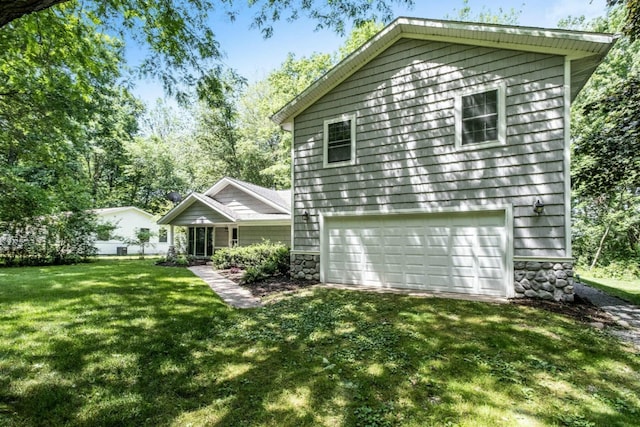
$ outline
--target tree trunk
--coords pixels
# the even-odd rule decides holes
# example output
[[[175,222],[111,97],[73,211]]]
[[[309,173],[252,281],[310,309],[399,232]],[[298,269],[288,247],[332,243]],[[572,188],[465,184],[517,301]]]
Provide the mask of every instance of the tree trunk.
[[[28,14],[40,11],[61,3],[67,2],[69,0],[18,0],[14,1],[4,2],[0,3],[0,28],[3,27],[14,20]]]
[[[592,270],[595,266],[602,251],[604,244],[606,238],[608,234],[610,229],[610,225],[607,225],[607,226],[600,241],[599,246],[595,255],[592,263],[589,269],[590,270]]]

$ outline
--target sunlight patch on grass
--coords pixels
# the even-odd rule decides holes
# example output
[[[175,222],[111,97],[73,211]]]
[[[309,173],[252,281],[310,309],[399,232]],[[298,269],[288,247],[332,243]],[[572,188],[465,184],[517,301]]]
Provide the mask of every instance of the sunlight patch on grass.
[[[264,405],[267,411],[290,411],[299,416],[304,416],[309,409],[310,403],[311,390],[307,387],[297,387],[294,389],[287,389],[283,390],[277,395],[270,398]]]
[[[366,369],[367,374],[368,374],[375,377],[381,377],[385,374],[385,370],[384,366],[378,363],[374,363],[369,365],[368,365]]]
[[[187,427],[210,426],[224,425],[223,421],[233,406],[234,397],[229,397],[224,399],[220,399],[202,408],[192,411],[184,412],[171,421],[170,425],[176,427]]]
[[[250,371],[253,367],[251,363],[227,363],[222,367],[218,376],[218,381],[228,381],[244,375]]]

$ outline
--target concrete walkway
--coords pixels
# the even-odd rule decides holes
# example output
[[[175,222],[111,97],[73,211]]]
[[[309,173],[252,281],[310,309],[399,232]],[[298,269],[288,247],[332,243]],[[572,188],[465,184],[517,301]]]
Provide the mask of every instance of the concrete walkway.
[[[610,314],[623,329],[611,329],[610,332],[623,340],[631,343],[640,349],[640,307],[636,306],[616,297],[610,295],[600,290],[581,283],[576,282],[574,285],[574,292],[580,297],[588,301]]]
[[[234,282],[222,276],[214,271],[211,265],[189,266],[189,270],[199,277],[209,285],[214,292],[228,304],[236,308],[254,308],[262,305],[259,299],[255,298],[250,291],[240,286]]]

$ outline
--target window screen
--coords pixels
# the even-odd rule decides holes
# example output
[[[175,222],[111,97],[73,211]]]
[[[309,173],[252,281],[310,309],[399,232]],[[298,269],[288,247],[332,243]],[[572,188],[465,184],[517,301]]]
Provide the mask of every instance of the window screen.
[[[462,97],[462,145],[490,141],[494,141],[498,139],[498,90],[492,90],[486,92],[474,94]]]
[[[327,163],[336,163],[351,160],[351,120],[346,120],[328,124],[327,129]]]

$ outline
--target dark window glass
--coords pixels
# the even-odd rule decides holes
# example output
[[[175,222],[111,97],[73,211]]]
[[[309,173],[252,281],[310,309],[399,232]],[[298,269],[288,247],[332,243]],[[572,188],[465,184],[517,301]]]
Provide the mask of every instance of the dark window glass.
[[[210,257],[213,253],[213,243],[214,237],[213,233],[214,229],[213,227],[209,227],[208,229],[207,227],[206,246],[206,255]]]
[[[165,243],[168,241],[167,234],[167,230],[164,228],[160,228],[158,238],[160,243]]]
[[[205,237],[206,229],[202,227],[196,227],[195,230],[195,256],[205,256]]]
[[[345,121],[332,123],[328,125],[327,130],[327,163],[336,163],[351,160],[351,120],[347,120]]]
[[[498,140],[498,90],[492,90],[490,91],[462,97],[462,144],[480,143],[481,142]]]
[[[188,239],[187,252],[190,256],[195,254],[195,228],[191,227],[189,227],[188,232]]]

